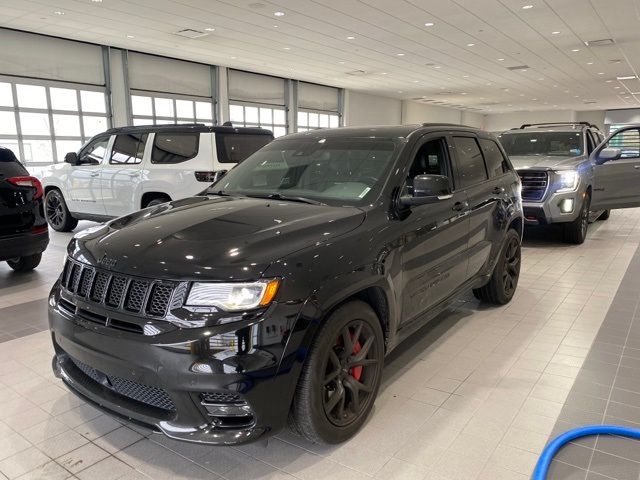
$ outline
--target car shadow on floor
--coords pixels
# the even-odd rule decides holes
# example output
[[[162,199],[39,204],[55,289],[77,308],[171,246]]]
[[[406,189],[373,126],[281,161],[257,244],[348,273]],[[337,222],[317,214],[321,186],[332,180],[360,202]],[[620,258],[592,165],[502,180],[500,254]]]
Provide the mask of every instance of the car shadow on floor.
[[[523,247],[530,248],[547,248],[551,246],[577,247],[581,246],[564,242],[563,237],[562,224],[554,224],[545,226],[529,226],[525,227],[523,238]],[[595,221],[589,224],[587,235],[587,239],[600,229],[603,224],[601,221]]]

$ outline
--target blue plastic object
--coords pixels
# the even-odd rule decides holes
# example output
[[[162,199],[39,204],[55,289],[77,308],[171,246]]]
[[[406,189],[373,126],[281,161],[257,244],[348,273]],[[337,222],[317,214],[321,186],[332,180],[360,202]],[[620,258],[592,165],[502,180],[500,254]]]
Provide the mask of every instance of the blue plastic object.
[[[554,457],[563,445],[575,439],[586,436],[597,435],[614,435],[633,438],[640,439],[640,429],[610,425],[590,425],[568,431],[562,434],[549,443],[540,455],[533,474],[532,480],[547,480],[547,474],[551,463]]]

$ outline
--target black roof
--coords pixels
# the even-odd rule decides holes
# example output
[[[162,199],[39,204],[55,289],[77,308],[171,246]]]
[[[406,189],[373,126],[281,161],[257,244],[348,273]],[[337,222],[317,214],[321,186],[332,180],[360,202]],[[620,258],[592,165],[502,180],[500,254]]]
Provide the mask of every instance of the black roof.
[[[208,126],[204,124],[178,124],[176,125],[171,124],[167,125],[147,125],[118,127],[109,129],[104,133],[108,134],[131,133],[140,133],[165,132],[178,133],[193,132],[251,134],[258,135],[274,135],[271,131],[266,129],[255,127],[212,126]]]
[[[346,127],[327,129],[318,129],[300,133],[287,135],[284,139],[305,137],[320,138],[330,136],[336,138],[344,137],[347,138],[369,137],[392,138],[404,138],[408,137],[416,132],[425,133],[432,131],[453,130],[483,133],[480,129],[463,125],[447,123],[424,123],[419,124],[388,126]]]

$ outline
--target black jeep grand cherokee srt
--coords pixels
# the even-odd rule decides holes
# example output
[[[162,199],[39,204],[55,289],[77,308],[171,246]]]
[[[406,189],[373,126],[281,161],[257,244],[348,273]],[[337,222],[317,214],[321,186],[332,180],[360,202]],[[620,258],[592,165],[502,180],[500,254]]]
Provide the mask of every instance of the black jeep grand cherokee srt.
[[[385,355],[465,290],[472,289],[478,298],[501,305],[511,300],[518,281],[523,220],[518,177],[495,138],[473,128],[444,124],[321,130],[284,137],[257,151],[201,195],[142,210],[77,235],[69,245],[66,265],[50,296],[50,324],[55,351],[53,369],[73,391],[107,411],[153,427],[171,437],[194,442],[229,444],[251,441],[281,429],[290,417],[293,428],[313,441],[335,443],[346,440],[358,430],[370,412],[379,387]]]

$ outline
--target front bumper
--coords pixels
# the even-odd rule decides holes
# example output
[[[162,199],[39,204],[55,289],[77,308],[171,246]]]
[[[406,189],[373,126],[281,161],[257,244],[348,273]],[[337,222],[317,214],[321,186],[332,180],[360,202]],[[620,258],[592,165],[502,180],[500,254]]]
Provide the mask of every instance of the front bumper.
[[[526,225],[545,225],[553,223],[564,223],[574,221],[579,215],[584,195],[584,192],[578,191],[558,193],[551,193],[547,195],[544,201],[538,202],[533,202],[523,201],[523,209]],[[569,200],[573,206],[569,211],[563,211],[563,205]]]
[[[169,333],[148,336],[98,325],[68,310],[69,299],[60,296],[64,294],[56,283],[50,295],[49,321],[55,352],[53,370],[73,392],[107,412],[147,426],[172,438],[193,442],[224,445],[252,442],[285,426],[300,369],[281,368],[281,363],[289,348],[289,334],[294,328],[300,305],[273,305],[264,317],[240,328],[233,324],[205,328],[173,330]],[[171,343],[163,343],[163,337],[170,337]]]
[[[0,261],[39,254],[45,251],[49,242],[49,236],[47,228],[39,233],[28,232],[7,236],[0,237]]]

